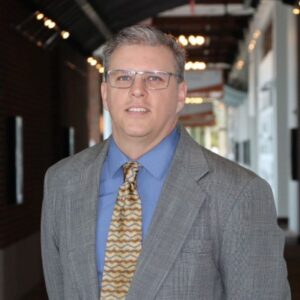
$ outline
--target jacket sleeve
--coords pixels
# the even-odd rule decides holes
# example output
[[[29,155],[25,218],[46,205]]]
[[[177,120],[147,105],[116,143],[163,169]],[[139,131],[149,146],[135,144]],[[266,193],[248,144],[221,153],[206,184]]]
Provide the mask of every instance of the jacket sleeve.
[[[44,182],[44,196],[42,208],[41,231],[41,239],[42,257],[44,276],[49,300],[64,300],[64,295],[63,274],[60,260],[60,256],[58,244],[54,226],[56,217],[55,212],[55,193],[49,189],[49,170],[46,174]]]
[[[249,299],[262,300],[286,300],[291,299],[289,285],[287,279],[287,270],[285,261],[283,257],[284,243],[284,237],[283,233],[277,224],[277,219],[272,192],[268,184],[262,179],[256,177],[250,181],[237,198],[234,204],[230,215],[226,222],[223,234],[220,258],[222,276],[226,294],[226,299],[231,300],[245,300]]]

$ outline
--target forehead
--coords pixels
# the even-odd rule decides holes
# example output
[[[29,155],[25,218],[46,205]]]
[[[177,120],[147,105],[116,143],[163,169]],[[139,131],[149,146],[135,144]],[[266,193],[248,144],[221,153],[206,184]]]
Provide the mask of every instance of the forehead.
[[[165,46],[157,46],[135,45],[125,45],[118,48],[112,53],[109,64],[109,69],[123,69],[146,70],[154,70],[175,71],[175,59],[173,54],[170,49]]]

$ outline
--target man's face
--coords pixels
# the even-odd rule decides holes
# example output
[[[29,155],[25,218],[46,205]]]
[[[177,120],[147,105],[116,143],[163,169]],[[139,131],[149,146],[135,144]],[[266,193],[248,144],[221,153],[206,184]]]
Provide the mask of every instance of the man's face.
[[[112,120],[112,126],[114,138],[117,142],[133,140],[153,146],[157,144],[172,131],[176,124],[178,112],[183,108],[186,94],[186,84],[183,82],[178,84],[177,77],[171,75],[168,87],[164,89],[154,90],[150,90],[146,88],[142,75],[137,74],[131,87],[123,89],[113,87],[107,82],[102,83],[101,90],[104,106],[110,113]],[[141,71],[162,71],[175,73],[175,60],[171,51],[167,48],[163,46],[126,45],[116,49],[113,53],[110,60],[109,70],[119,69]]]

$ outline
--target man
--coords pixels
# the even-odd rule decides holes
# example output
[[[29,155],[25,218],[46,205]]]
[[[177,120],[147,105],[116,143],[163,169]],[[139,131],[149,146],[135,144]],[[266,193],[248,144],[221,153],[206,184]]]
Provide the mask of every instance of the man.
[[[283,257],[284,237],[276,222],[276,214],[270,187],[255,174],[202,148],[192,140],[184,129],[177,125],[178,112],[183,108],[187,89],[183,78],[185,59],[184,52],[173,38],[151,27],[137,25],[123,30],[107,44],[104,53],[105,76],[101,88],[104,107],[109,111],[112,119],[112,137],[100,145],[90,148],[60,162],[49,169],[45,179],[45,192],[42,221],[42,249],[45,279],[50,300],[76,299],[121,299],[134,300],[167,299],[173,300],[224,299],[233,300],[290,299],[286,267]]]

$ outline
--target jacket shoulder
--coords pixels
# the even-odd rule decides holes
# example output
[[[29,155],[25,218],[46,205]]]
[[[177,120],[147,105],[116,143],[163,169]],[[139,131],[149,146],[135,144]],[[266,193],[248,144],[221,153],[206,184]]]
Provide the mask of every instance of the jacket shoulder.
[[[202,185],[208,195],[210,195],[211,199],[219,208],[225,220],[235,205],[244,201],[246,201],[252,205],[256,205],[260,201],[266,202],[268,198],[273,200],[272,191],[269,183],[252,171],[210,151],[202,148],[203,153],[207,161],[209,168],[209,172],[204,180],[203,185]]]
[[[98,159],[101,154],[104,156],[106,155],[108,141],[104,141],[104,142],[83,150],[73,155],[63,159],[54,164],[55,165],[50,166],[46,173],[46,177],[49,178],[49,184],[60,185],[65,183],[76,174],[78,177],[87,168]]]
[[[218,177],[220,177],[225,181],[237,180],[240,182],[249,181],[259,176],[249,169],[240,165],[237,163],[219,155],[205,148],[201,147],[204,155],[207,161],[208,166],[211,173]]]

